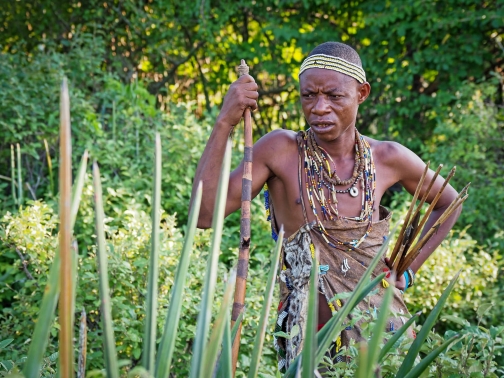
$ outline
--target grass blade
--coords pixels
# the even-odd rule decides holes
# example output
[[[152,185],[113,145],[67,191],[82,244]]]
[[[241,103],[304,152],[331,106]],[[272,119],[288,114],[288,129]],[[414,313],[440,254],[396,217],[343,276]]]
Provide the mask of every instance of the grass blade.
[[[15,205],[18,204],[16,190],[15,169],[16,171],[15,162],[15,156],[14,147],[15,146],[11,145],[11,189],[13,200]]]
[[[204,288],[201,304],[201,309],[198,316],[195,340],[194,341],[190,375],[191,378],[202,377],[205,373],[202,368],[206,352],[205,348],[211,317],[211,309],[214,295],[217,272],[217,267],[223,228],[225,207],[229,181],[229,175],[231,156],[231,142],[228,140],[217,192],[212,224],[213,232],[210,251],[208,258]]]
[[[238,317],[231,331],[231,338],[233,344],[238,331],[238,329],[240,324],[243,319],[244,313],[244,311],[242,311]]]
[[[356,303],[360,303],[378,284],[382,282],[386,275],[386,273],[382,273],[376,277],[365,287],[357,298],[357,299]]]
[[[216,378],[227,378],[232,377],[232,343],[229,314],[226,317],[226,322],[224,330],[222,350],[217,373]],[[242,312],[240,315],[244,314]]]
[[[165,325],[157,356],[156,369],[155,378],[168,378],[170,369],[178,327],[182,305],[182,297],[187,275],[197,222],[200,209],[202,194],[202,182],[200,182],[196,191],[190,212],[187,227],[187,231],[173,286]]]
[[[79,350],[77,370],[77,378],[85,378],[86,367],[87,347],[87,319],[85,310],[83,307],[81,314],[80,324],[79,331]]]
[[[386,343],[380,352],[380,354],[378,358],[378,363],[380,363],[384,358],[388,352],[395,344],[400,338],[402,335],[406,333],[406,332],[413,323],[419,316],[422,312],[419,312],[415,314],[396,332],[392,336]]]
[[[55,193],[54,190],[54,182],[52,166],[52,161],[49,148],[48,143],[46,139],[44,139],[44,144],[48,169],[49,177],[50,194],[52,197]]]
[[[441,296],[434,308],[428,316],[416,338],[413,342],[396,376],[397,377],[404,377],[409,372],[410,372],[421,347],[435,323],[456,282],[461,271],[459,271],[452,280]]]
[[[450,344],[455,343],[461,340],[463,336],[456,335],[446,341],[440,346],[430,353],[415,366],[404,378],[418,378],[425,371],[438,355],[447,349]]]
[[[72,195],[71,216],[72,230],[76,220],[77,215],[79,208],[81,198],[86,176],[87,165],[88,159],[88,153],[86,149],[82,156],[79,166],[76,179],[73,186]]]
[[[95,211],[97,239],[97,251],[99,282],[99,288],[101,304],[101,312],[103,339],[103,346],[106,372],[108,378],[118,378],[119,376],[116,351],[111,312],[110,293],[108,281],[107,262],[107,255],[104,225],[104,212],[102,200],[102,189],[99,169],[96,160],[93,164],[93,177],[95,196]]]
[[[39,314],[32,337],[27,356],[26,362],[23,369],[23,375],[28,378],[35,378],[40,376],[40,370],[42,363],[43,357],[47,344],[52,324],[54,320],[55,312],[58,300],[59,290],[60,265],[59,250],[57,250],[51,267],[48,280],[44,292]]]
[[[278,238],[275,249],[272,255],[271,261],[271,265],[268,277],[260,319],[260,322],[257,329],[255,341],[249,369],[248,378],[254,378],[257,376],[259,368],[259,364],[262,353],[262,349],[265,337],[266,329],[268,323],[269,313],[273,296],[274,284],[278,268],[280,253],[282,246],[284,231],[282,226],[278,235]],[[238,320],[235,325],[239,324]]]
[[[206,372],[205,375],[215,370],[215,366],[222,341],[228,315],[233,295],[234,288],[236,280],[236,269],[231,272],[230,278],[227,283],[225,292],[222,301],[219,312],[217,316],[206,348],[207,352],[205,356],[203,371]]]
[[[59,341],[59,352],[60,370],[62,378],[69,378],[73,376],[73,319],[74,315],[72,311],[74,288],[73,290],[72,263],[73,259],[71,245],[72,234],[71,217],[71,197],[72,175],[70,115],[70,109],[68,88],[66,78],[64,78],[61,86],[60,109],[60,159],[59,176],[60,198],[59,204],[60,224],[59,236],[60,266],[60,282],[61,294],[59,300],[59,320],[60,324]],[[21,184],[20,167],[18,167],[18,186]],[[22,195],[22,191],[18,188],[19,192],[18,196],[21,204]],[[20,150],[18,144],[18,165],[20,162]]]
[[[161,205],[161,143],[159,133],[156,133],[155,140],[155,159],[152,212],[152,225],[151,248],[149,272],[146,308],[146,313],[143,352],[143,367],[152,374],[155,369],[154,363],[155,359],[157,321],[157,302],[159,267],[159,233]]]
[[[392,282],[385,292],[379,312],[375,325],[373,329],[373,334],[369,342],[367,366],[371,374],[374,370],[378,360],[379,350],[379,346],[383,339],[383,333],[385,329],[387,321],[389,317],[390,309],[390,305],[392,301],[393,296],[393,292],[395,287]],[[392,277],[391,281],[395,283],[395,275],[393,274],[390,276]]]
[[[23,197],[22,178],[22,174],[21,155],[21,151],[19,143],[16,144],[17,158],[17,170],[18,190],[18,197],[19,205],[21,205],[23,201]]]
[[[50,269],[49,276],[44,292],[42,300],[38,319],[37,320],[28,352],[26,362],[23,371],[24,377],[39,377],[41,364],[54,318],[60,287],[59,276],[60,278],[60,254],[58,248],[55,252],[54,260]],[[80,204],[82,189],[86,180],[85,170],[87,163],[87,153],[85,153],[81,160],[81,164],[73,192],[71,209],[72,208],[71,226],[72,232],[74,227],[76,215]]]
[[[308,311],[305,335],[305,339],[302,354],[302,378],[312,378],[316,367],[315,362],[315,357],[317,346],[317,340],[316,335],[317,331],[318,301],[318,269],[319,269],[317,260],[314,257],[313,261],[310,282],[308,304]]]
[[[360,343],[359,352],[357,364],[357,368],[355,376],[357,378],[367,378],[373,374],[371,373],[373,373],[368,364],[369,359],[368,356],[369,353],[367,344],[365,342],[361,342],[363,343]]]
[[[112,103],[112,130],[114,144],[116,141],[116,104],[114,100]]]

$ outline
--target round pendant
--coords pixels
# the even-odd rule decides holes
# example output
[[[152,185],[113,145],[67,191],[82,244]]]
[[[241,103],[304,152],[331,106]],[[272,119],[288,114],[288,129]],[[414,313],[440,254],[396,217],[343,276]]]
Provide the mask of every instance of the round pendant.
[[[359,193],[358,189],[355,186],[350,188],[349,193],[351,197],[357,197]]]

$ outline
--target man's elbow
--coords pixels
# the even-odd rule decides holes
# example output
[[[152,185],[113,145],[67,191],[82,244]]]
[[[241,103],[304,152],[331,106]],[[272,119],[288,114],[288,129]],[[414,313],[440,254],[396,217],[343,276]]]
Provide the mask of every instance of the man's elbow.
[[[200,217],[198,220],[197,224],[197,228],[202,229],[206,229],[210,228],[212,223],[212,219],[210,218],[206,218]]]

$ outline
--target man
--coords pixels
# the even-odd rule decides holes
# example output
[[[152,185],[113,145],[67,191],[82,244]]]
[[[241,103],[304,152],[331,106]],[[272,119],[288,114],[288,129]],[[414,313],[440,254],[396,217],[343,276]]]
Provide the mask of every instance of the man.
[[[288,333],[294,325],[300,325],[301,333],[289,340],[277,339],[276,346],[280,356],[279,367],[283,371],[302,349],[309,276],[314,248],[318,248],[320,269],[319,292],[319,326],[323,325],[342,304],[342,300],[331,300],[336,294],[351,291],[388,234],[390,214],[379,205],[386,189],[398,182],[410,193],[414,193],[426,164],[411,151],[398,143],[379,141],[360,135],[355,127],[358,108],[369,96],[371,87],[366,78],[359,55],[350,46],[335,42],[327,42],[316,47],[302,64],[299,76],[302,109],[309,128],[307,132],[296,133],[288,130],[275,130],[262,137],[253,147],[252,196],[256,196],[267,182],[269,192],[273,231],[284,225],[285,237],[280,264],[282,268],[280,276],[281,296],[277,326]],[[256,110],[258,96],[257,85],[251,76],[245,74],[230,86],[220,113],[198,166],[194,183],[203,182],[204,193],[198,226],[202,228],[210,228],[220,169],[227,140],[234,126],[238,124],[246,107]],[[398,313],[407,313],[400,290],[406,290],[406,279],[411,284],[414,274],[446,236],[459,215],[460,209],[450,217],[424,247],[410,267],[413,272],[397,279],[392,311]],[[243,163],[231,173],[226,208],[226,216],[238,209],[241,202],[241,180]],[[447,186],[424,228],[429,229],[458,194],[452,187]],[[336,352],[343,345],[348,345],[350,339],[361,340],[360,329],[356,326],[347,328],[336,341]],[[383,291],[382,287],[380,293],[361,309],[379,307]],[[444,180],[438,177],[427,200],[431,202]],[[390,330],[402,325],[401,317],[390,320]],[[422,196],[434,173],[429,171],[420,195]],[[386,266],[386,261],[382,261],[372,276],[379,274]]]

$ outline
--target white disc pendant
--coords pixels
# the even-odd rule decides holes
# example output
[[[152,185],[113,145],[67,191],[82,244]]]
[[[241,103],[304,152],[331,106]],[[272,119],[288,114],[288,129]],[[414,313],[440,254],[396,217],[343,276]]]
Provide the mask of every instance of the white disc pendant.
[[[354,186],[350,188],[349,192],[350,196],[355,198],[356,197],[357,197],[359,193],[358,189]]]

